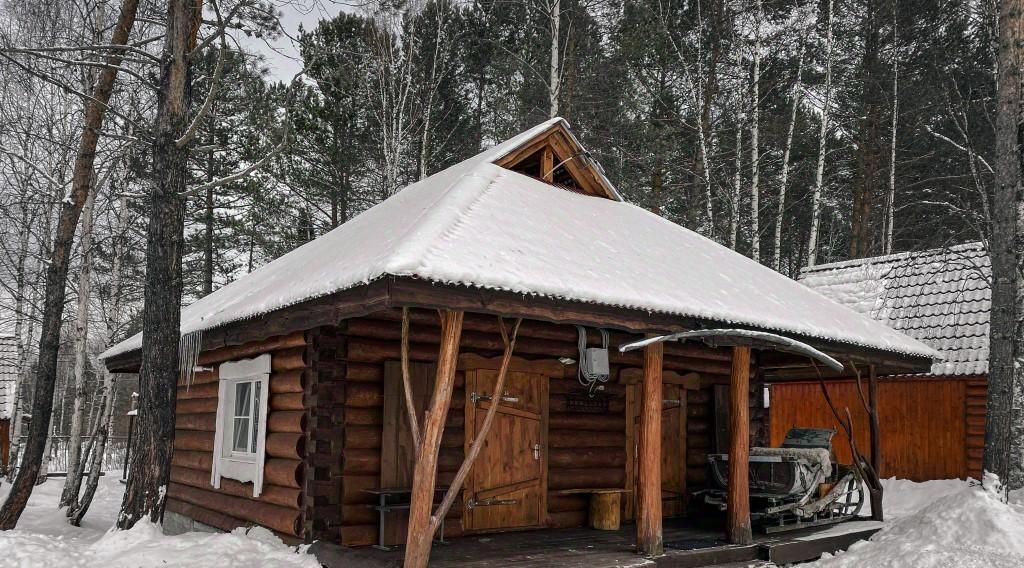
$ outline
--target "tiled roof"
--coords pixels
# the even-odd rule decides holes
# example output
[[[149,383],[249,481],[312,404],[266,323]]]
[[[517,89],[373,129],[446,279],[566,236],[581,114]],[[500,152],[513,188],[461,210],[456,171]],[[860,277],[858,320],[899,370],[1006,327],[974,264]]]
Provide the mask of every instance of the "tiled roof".
[[[809,287],[857,311],[868,315],[927,344],[941,353],[945,359],[933,364],[931,375],[965,375],[986,374],[988,369],[990,300],[990,260],[982,243],[969,243],[948,248],[906,253],[821,265],[804,269],[798,279]]]
[[[13,403],[13,390],[16,383],[17,370],[16,363],[17,359],[16,342],[14,336],[0,336],[0,419],[9,417],[10,408]]]

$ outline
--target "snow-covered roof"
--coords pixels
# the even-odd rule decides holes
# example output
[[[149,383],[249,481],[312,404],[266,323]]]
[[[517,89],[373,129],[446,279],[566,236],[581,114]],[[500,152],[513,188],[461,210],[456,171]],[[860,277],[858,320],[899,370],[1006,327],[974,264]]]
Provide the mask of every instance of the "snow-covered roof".
[[[917,341],[857,313],[748,258],[650,212],[622,201],[579,195],[493,164],[561,120],[556,118],[406,188],[348,222],[192,304],[182,311],[181,330],[185,333],[212,328],[272,312],[297,303],[363,285],[387,276],[416,278],[432,282],[496,290],[694,318],[731,326],[745,326],[920,357],[935,357],[935,352]],[[102,354],[105,358],[139,349],[142,337],[138,334]]]
[[[944,358],[932,365],[931,375],[971,375],[986,374],[988,370],[990,301],[990,259],[982,243],[970,243],[947,248],[906,253],[828,264],[804,269],[799,277],[801,282],[829,297],[908,335],[937,350]]]
[[[15,336],[0,336],[0,419],[9,418],[13,409],[14,389],[16,385],[17,373],[17,346]]]

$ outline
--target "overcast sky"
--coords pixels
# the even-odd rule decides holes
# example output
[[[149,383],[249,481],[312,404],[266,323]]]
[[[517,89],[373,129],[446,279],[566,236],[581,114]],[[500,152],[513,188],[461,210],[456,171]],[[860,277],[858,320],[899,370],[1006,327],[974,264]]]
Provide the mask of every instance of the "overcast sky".
[[[342,2],[335,0],[279,0],[275,3],[282,13],[281,22],[284,33],[277,40],[270,42],[253,38],[240,38],[243,45],[265,56],[267,66],[270,71],[270,80],[290,81],[294,75],[300,71],[302,66],[296,42],[300,25],[307,30],[314,29],[320,20],[331,18],[343,10],[352,11],[355,1]]]

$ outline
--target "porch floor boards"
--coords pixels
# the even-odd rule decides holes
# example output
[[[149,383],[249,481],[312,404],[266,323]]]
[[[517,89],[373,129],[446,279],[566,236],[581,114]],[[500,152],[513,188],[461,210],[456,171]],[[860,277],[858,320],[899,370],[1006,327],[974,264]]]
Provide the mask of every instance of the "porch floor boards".
[[[698,527],[683,519],[665,519],[664,531],[665,555],[650,560],[635,553],[635,526],[626,524],[620,531],[599,531],[585,528],[535,530],[466,536],[433,545],[430,564],[434,567],[465,568],[504,566],[524,568],[554,567],[563,568],[600,568],[646,566],[669,566],[679,568],[716,566],[772,560],[781,564],[817,558],[824,552],[843,550],[855,541],[867,538],[881,527],[880,523],[854,521],[822,529],[807,529],[779,535],[755,534],[755,544],[742,546],[724,544],[721,531]],[[382,567],[401,566],[402,549],[386,551],[367,548],[357,550],[328,545],[314,546],[314,552],[327,568],[356,565]]]

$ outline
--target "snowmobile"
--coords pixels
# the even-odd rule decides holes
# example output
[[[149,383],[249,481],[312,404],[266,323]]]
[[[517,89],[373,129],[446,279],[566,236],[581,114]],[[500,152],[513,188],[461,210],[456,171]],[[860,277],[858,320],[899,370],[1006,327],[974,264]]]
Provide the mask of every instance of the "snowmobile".
[[[780,448],[751,447],[749,459],[749,476],[751,519],[767,533],[773,533],[838,523],[856,518],[866,500],[863,482],[855,467],[836,463],[831,440],[837,431],[830,429],[806,428],[793,428],[788,432]],[[710,488],[702,491],[706,503],[722,510],[726,510],[729,462],[729,454],[708,454]]]

